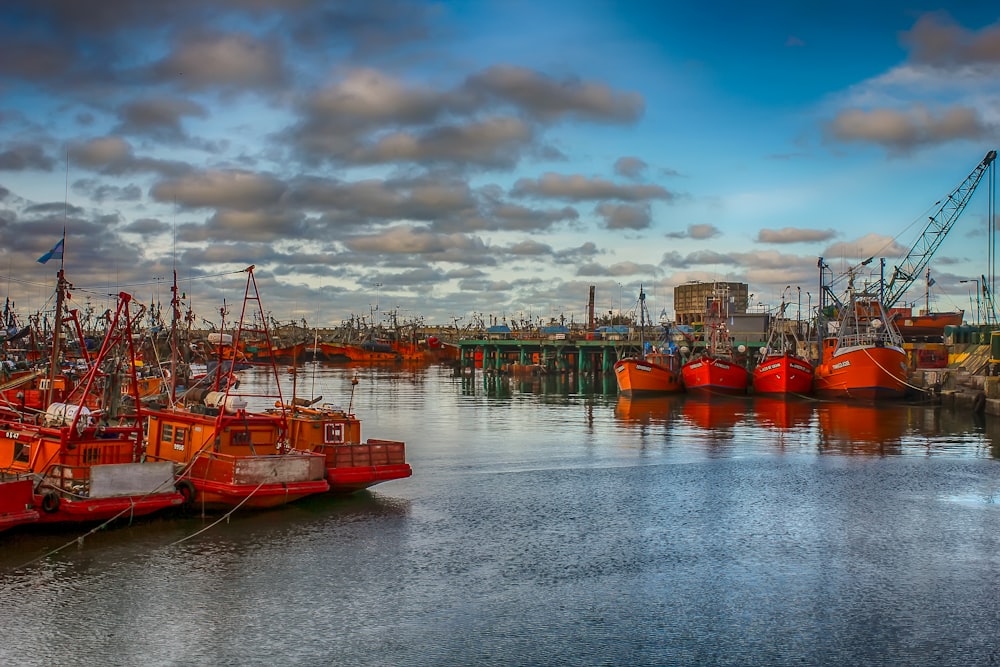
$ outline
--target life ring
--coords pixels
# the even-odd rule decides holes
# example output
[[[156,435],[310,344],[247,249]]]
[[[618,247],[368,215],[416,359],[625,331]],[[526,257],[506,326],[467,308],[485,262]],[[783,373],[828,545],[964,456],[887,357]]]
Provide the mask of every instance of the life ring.
[[[59,509],[60,503],[60,497],[54,491],[49,491],[43,494],[41,504],[42,509],[47,513],[54,513]]]
[[[195,500],[196,491],[192,482],[187,479],[177,480],[175,484],[175,489],[181,494],[184,499],[183,506],[192,506]]]

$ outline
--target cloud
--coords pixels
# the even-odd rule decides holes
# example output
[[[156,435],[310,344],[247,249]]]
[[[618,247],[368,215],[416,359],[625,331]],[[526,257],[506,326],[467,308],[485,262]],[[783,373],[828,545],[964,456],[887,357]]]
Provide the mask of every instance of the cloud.
[[[644,201],[655,199],[670,201],[676,196],[659,185],[622,185],[600,178],[590,178],[580,175],[564,175],[550,172],[537,179],[523,178],[517,180],[511,190],[512,196],[527,197],[548,197],[576,201],[599,200]]]
[[[699,240],[706,240],[720,236],[723,232],[713,225],[705,223],[689,225],[685,231],[677,232],[671,232],[664,235],[668,238],[675,239],[685,239],[687,238]]]
[[[647,205],[636,206],[630,205],[618,205],[603,203],[597,206],[596,211],[604,220],[604,226],[610,230],[639,230],[648,228],[651,224],[651,208]]]
[[[509,65],[496,65],[470,77],[466,83],[466,89],[514,104],[525,111],[545,120],[551,121],[568,115],[586,120],[617,123],[631,123],[637,121],[644,111],[644,99],[637,93],[623,93],[614,91],[605,84],[568,79],[559,81],[538,72],[526,68]]]
[[[910,57],[914,62],[939,67],[952,67],[969,64],[984,64],[995,65],[1000,64],[1000,23],[994,23],[976,31],[971,31],[957,24],[946,12],[936,12],[922,15],[916,22],[912,29],[902,34],[902,41],[910,50]]]
[[[965,107],[954,107],[934,112],[921,105],[908,110],[878,109],[867,111],[860,109],[848,109],[840,112],[825,128],[827,138],[833,141],[867,143],[879,145],[894,153],[905,153],[920,146],[958,139],[980,139],[990,136],[992,129],[980,119],[976,109]]]
[[[836,236],[835,230],[830,229],[824,230],[801,228],[786,227],[781,229],[761,229],[756,240],[760,243],[772,243],[777,244],[800,243],[827,241]]]
[[[156,201],[169,202],[185,208],[226,208],[236,210],[250,210],[277,204],[286,190],[286,185],[280,180],[270,175],[240,170],[210,170],[156,183],[149,192]]]
[[[175,84],[182,89],[201,90],[205,89],[240,90],[272,89],[285,84],[287,76],[281,48],[276,41],[263,39],[246,33],[207,32],[185,35],[174,51],[154,66],[153,71],[157,81]]]
[[[626,178],[634,180],[640,178],[644,173],[648,167],[647,163],[639,158],[635,157],[622,157],[615,162],[614,169],[616,174]]]
[[[21,143],[10,143],[0,151],[0,171],[27,171],[31,170],[50,171],[55,167],[55,160],[46,154],[40,145],[35,144]]]
[[[95,138],[72,144],[69,150],[71,160],[74,166],[88,168],[103,174],[116,176],[148,172],[169,176],[173,176],[192,171],[186,163],[139,157],[134,154],[131,144],[122,138],[113,136]]]
[[[860,261],[872,257],[902,257],[908,253],[910,249],[901,245],[893,238],[874,233],[870,233],[857,239],[833,244],[824,249],[822,256],[830,258],[843,258],[849,261],[855,260]]]
[[[118,111],[121,122],[115,132],[144,135],[166,141],[175,141],[187,139],[182,124],[183,117],[207,118],[208,113],[205,107],[188,99],[163,97],[152,97],[133,100],[122,105]]]

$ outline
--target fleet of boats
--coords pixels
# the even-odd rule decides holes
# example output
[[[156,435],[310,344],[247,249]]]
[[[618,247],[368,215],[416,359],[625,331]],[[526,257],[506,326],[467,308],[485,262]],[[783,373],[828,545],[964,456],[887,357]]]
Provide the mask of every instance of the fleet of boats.
[[[284,396],[275,353],[254,276],[254,267],[249,267],[243,309],[230,334],[219,334],[210,340],[214,362],[210,371],[196,376],[187,368],[174,337],[171,360],[152,371],[139,352],[137,326],[145,310],[125,291],[118,295],[116,313],[110,314],[98,348],[92,353],[75,316],[65,308],[71,287],[61,268],[57,277],[55,310],[62,325],[51,327],[48,355],[29,368],[15,371],[0,388],[0,531],[26,524],[97,524],[148,515],[168,509],[228,512],[237,508],[268,509],[319,493],[350,493],[412,474],[402,441],[371,439],[361,442],[361,422],[349,408]],[[239,380],[243,372],[253,374],[252,390]]]

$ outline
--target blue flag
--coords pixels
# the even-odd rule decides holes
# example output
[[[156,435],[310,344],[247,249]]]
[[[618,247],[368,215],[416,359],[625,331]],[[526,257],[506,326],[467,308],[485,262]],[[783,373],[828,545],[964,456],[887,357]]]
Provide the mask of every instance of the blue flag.
[[[64,239],[60,239],[52,249],[38,258],[37,262],[44,264],[48,262],[51,259],[63,259],[63,249]]]

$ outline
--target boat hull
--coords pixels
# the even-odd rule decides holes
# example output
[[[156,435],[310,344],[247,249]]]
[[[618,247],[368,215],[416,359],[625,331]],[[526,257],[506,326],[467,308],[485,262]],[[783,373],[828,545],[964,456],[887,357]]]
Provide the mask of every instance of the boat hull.
[[[659,363],[660,359],[653,359],[654,355],[649,355],[644,359],[631,357],[622,359],[616,362],[614,366],[616,380],[620,394],[627,396],[678,392],[683,391],[684,387],[681,373],[667,365],[671,362],[670,358],[664,359],[665,363]]]
[[[749,373],[745,368],[729,361],[711,357],[698,357],[687,362],[682,368],[682,377],[685,389],[690,392],[710,393],[739,395],[746,393],[749,382]]]
[[[770,356],[764,359],[755,369],[753,373],[753,390],[755,394],[809,394],[812,390],[814,371],[812,364],[806,360],[790,354]]]
[[[908,385],[907,358],[903,350],[894,346],[867,346],[852,348],[835,353],[817,366],[814,381],[814,392],[825,397],[854,399],[872,401],[902,398],[906,393]]]
[[[33,523],[38,521],[40,517],[35,504],[33,492],[34,483],[32,478],[23,478],[0,481],[0,532],[20,525]]]
[[[178,482],[180,489],[190,485],[185,493],[189,504],[199,509],[214,510],[226,510],[238,507],[263,509],[283,505],[311,495],[329,491],[329,485],[325,478],[324,456],[307,452],[291,452],[287,454],[245,455],[229,455],[203,451],[195,457],[186,473]]]

